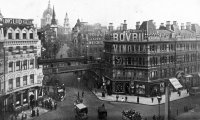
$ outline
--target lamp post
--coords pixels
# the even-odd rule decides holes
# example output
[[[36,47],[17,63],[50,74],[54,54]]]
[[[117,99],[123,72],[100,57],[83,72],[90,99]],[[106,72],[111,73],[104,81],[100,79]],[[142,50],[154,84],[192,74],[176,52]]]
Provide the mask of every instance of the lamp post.
[[[86,45],[86,63],[88,63],[88,45]]]
[[[160,120],[160,103],[162,99],[162,97],[161,96],[157,96],[159,108],[158,114],[159,112],[158,116],[158,120]]]

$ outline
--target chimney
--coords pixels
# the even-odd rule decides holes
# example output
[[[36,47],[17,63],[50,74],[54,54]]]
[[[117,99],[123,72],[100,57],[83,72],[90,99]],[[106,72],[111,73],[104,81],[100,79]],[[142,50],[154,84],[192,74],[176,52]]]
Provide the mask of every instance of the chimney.
[[[113,23],[109,23],[109,28],[108,26],[109,31],[113,31]]]
[[[173,25],[177,25],[177,21],[173,21]]]
[[[123,30],[127,30],[127,25],[126,20],[124,20],[123,29]]]
[[[182,24],[181,22],[181,30],[184,30],[184,26],[185,27],[183,22]]]
[[[139,30],[140,26],[140,22],[136,22],[136,30]]]
[[[123,30],[123,23],[121,23],[120,26],[120,30]]]
[[[191,30],[191,22],[186,22],[186,28],[187,30]]]
[[[171,30],[170,21],[166,21],[166,28],[167,30]]]

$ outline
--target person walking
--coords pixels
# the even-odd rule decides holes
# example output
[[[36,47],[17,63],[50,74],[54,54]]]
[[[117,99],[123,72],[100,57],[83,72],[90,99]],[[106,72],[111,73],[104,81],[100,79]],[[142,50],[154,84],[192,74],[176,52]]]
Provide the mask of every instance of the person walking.
[[[39,116],[39,109],[37,107],[37,116]]]
[[[156,116],[154,114],[152,118],[154,119],[152,120],[156,120]]]
[[[153,104],[154,98],[152,97],[151,99]]]
[[[54,104],[54,108],[56,111],[57,107],[57,102],[55,102]]]
[[[84,97],[84,91],[82,91],[82,97]]]
[[[127,102],[128,97],[126,95],[125,98],[125,102]]]

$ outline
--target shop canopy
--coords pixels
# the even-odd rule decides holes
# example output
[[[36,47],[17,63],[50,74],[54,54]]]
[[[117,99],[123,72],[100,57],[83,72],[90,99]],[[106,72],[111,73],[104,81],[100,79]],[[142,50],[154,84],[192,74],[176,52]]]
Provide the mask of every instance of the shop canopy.
[[[183,87],[178,80],[179,79],[174,78],[170,78],[169,80],[174,87],[175,89],[182,88]]]

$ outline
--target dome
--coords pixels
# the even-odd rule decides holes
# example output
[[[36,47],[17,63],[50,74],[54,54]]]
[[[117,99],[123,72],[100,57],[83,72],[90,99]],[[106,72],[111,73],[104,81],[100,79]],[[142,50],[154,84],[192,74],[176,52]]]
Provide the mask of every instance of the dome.
[[[44,18],[48,15],[46,14],[50,14],[52,17],[53,13],[53,10],[50,6],[50,2],[49,0],[48,7],[43,13],[43,18]]]
[[[44,18],[48,15],[46,14],[50,14],[52,17],[53,13],[53,9],[51,8],[47,8],[43,13],[43,18]]]

